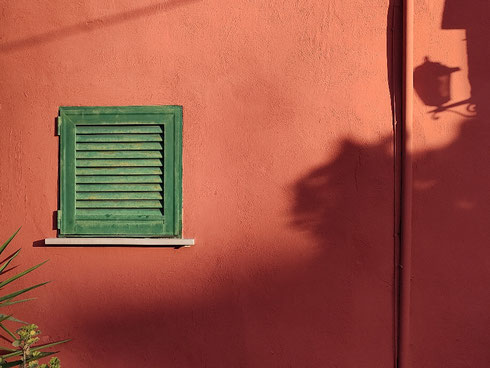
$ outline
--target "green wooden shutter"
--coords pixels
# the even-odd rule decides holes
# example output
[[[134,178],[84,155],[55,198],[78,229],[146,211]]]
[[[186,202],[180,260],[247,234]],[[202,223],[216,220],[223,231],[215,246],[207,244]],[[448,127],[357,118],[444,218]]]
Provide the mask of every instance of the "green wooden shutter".
[[[60,191],[59,236],[64,237],[82,236],[87,237],[103,236],[108,237],[181,237],[182,167],[182,108],[178,106],[129,106],[125,107],[61,107],[58,123],[60,139]]]

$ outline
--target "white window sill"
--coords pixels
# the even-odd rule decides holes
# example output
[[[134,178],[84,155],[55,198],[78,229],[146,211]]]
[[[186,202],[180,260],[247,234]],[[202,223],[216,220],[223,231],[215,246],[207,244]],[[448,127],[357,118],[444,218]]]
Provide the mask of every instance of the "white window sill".
[[[186,247],[194,245],[194,239],[164,238],[45,238],[45,245],[87,245],[91,246],[100,245],[107,245],[112,246],[116,245],[125,246],[163,246]]]

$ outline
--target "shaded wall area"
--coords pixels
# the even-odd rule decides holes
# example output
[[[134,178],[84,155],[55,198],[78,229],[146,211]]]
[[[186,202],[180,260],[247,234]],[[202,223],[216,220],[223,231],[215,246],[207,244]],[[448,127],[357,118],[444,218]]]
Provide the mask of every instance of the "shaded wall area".
[[[488,163],[490,131],[489,89],[490,75],[488,67],[489,48],[488,39],[490,6],[488,1],[471,1],[448,0],[444,1],[416,1],[416,61],[421,64],[426,56],[442,65],[461,69],[452,73],[448,99],[435,115],[433,106],[425,106],[422,99],[417,100],[415,115],[415,143],[417,151],[414,176],[414,233],[411,359],[413,367],[486,367],[490,361],[488,350],[490,338],[488,334],[490,297],[487,286],[490,282],[490,234],[487,217],[490,212],[490,172]],[[438,92],[429,85],[436,80],[430,73],[417,81],[416,88]]]
[[[390,106],[397,89],[391,51],[395,2],[370,0],[361,5],[353,1],[179,1],[163,2],[119,0],[74,2],[21,0],[0,3],[0,127],[0,234],[4,239],[19,226],[23,226],[15,244],[24,247],[22,264],[51,259],[35,276],[54,283],[35,293],[39,300],[14,310],[20,318],[37,322],[50,339],[74,338],[59,355],[67,367],[165,366],[181,367],[392,367],[394,350],[394,209],[393,112]],[[57,208],[58,139],[54,134],[54,120],[59,105],[134,105],[177,104],[184,105],[184,236],[196,238],[196,247],[181,250],[142,248],[64,248],[32,247],[33,242],[55,235],[51,215]]]

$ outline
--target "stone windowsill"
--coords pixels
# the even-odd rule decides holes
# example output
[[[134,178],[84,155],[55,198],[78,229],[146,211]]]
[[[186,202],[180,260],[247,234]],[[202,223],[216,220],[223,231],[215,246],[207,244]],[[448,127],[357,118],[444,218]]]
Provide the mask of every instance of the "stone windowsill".
[[[194,239],[164,238],[45,238],[45,245],[70,245],[74,246],[78,245],[83,246],[83,245],[94,246],[98,245],[102,246],[106,245],[111,246],[158,246],[181,247],[186,247],[194,245]]]

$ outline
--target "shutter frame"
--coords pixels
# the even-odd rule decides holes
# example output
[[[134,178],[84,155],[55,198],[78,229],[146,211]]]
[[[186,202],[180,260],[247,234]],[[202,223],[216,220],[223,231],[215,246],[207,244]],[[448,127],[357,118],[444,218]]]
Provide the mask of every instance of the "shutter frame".
[[[60,107],[59,119],[60,149],[60,179],[59,183],[61,222],[58,237],[181,237],[182,233],[182,106],[167,106],[84,107],[74,107],[66,106]],[[87,197],[86,193],[78,191],[77,174],[84,175],[81,183],[88,189],[99,184],[86,184],[92,182],[101,182],[100,178],[107,178],[124,188],[131,185],[118,184],[133,176],[120,175],[129,169],[143,170],[143,172],[156,171],[150,168],[129,168],[97,167],[97,176],[90,176],[91,170],[90,164],[90,159],[77,158],[77,154],[84,151],[77,151],[77,129],[83,131],[95,127],[102,132],[111,131],[129,135],[150,126],[161,126],[163,133],[161,166],[163,212],[162,217],[154,216],[155,210],[147,211],[151,216],[143,215],[145,206],[151,205],[152,201],[147,200],[141,210],[138,210],[138,200],[129,200],[123,203],[132,203],[129,207],[136,210],[115,211],[118,215],[111,214],[111,210],[107,209],[108,214],[102,218],[94,214],[102,211],[90,211],[90,206],[86,207],[87,203],[98,204],[101,196]],[[152,147],[152,151],[144,151],[107,152],[117,154],[122,153],[131,156],[131,152],[137,152],[136,159],[121,158],[133,166],[133,162],[144,162],[150,165],[159,160],[154,158],[159,156]],[[152,187],[152,182],[144,183],[145,177],[140,175],[135,182],[140,183],[133,185],[142,188]],[[118,159],[107,159],[94,158],[93,162],[111,165]],[[131,192],[131,198],[151,198],[143,192]],[[115,192],[106,192],[109,199],[120,197]],[[151,152],[153,158],[145,159],[144,152]],[[77,196],[81,200],[89,198],[89,202],[77,202]],[[82,204],[87,210],[77,207],[77,203]],[[132,149],[138,150],[129,143],[124,143]],[[101,184],[111,188],[113,184]],[[126,126],[131,132],[124,131]],[[80,164],[87,161],[90,165]]]

